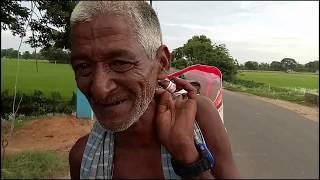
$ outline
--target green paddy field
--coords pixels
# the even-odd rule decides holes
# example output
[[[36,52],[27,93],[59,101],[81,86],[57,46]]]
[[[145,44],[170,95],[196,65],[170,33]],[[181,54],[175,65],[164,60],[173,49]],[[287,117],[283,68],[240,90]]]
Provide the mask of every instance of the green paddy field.
[[[63,99],[71,99],[72,93],[76,91],[76,85],[73,72],[71,65],[67,64],[53,64],[46,61],[38,61],[38,73],[36,67],[36,62],[33,60],[22,60],[18,61],[13,59],[1,59],[1,91],[9,90],[9,94],[13,95],[14,91],[17,69],[19,67],[18,76],[17,87],[17,91],[19,91],[28,94],[33,94],[34,90],[39,90],[43,92],[46,96],[51,96],[51,93],[55,91],[60,93]]]
[[[319,75],[314,73],[287,73],[283,72],[267,71],[239,71],[237,75],[237,78],[244,80],[252,80],[256,82],[264,83],[271,86],[275,87],[288,88],[303,88],[309,90],[314,90],[319,89]]]

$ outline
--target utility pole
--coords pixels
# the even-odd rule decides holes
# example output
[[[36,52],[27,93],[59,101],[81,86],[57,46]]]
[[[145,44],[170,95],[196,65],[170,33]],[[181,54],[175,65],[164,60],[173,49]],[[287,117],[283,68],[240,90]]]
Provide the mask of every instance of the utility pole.
[[[150,0],[150,4],[152,7],[152,0]]]

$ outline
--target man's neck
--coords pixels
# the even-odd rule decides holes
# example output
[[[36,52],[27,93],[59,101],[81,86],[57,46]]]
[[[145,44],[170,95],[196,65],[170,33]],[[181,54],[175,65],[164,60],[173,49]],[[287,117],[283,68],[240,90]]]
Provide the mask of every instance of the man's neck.
[[[115,139],[117,148],[118,147],[122,147],[127,148],[127,147],[134,148],[145,147],[143,148],[150,147],[155,147],[159,145],[158,138],[157,140],[156,130],[154,125],[156,116],[156,103],[154,99],[150,104],[145,113],[141,116],[139,120],[126,130],[122,132],[115,133]]]

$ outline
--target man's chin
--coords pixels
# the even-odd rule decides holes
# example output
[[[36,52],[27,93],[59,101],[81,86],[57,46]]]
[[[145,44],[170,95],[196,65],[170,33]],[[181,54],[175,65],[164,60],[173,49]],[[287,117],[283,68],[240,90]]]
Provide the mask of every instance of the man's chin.
[[[141,118],[141,117],[146,111],[149,106],[150,102],[152,101],[152,97],[144,101],[140,100],[143,98],[136,98],[138,99],[133,108],[133,110],[130,110],[126,113],[122,112],[120,115],[119,113],[110,115],[105,114],[101,114],[96,116],[102,126],[107,130],[114,132],[119,132],[127,130],[130,127]],[[102,111],[97,111],[100,112]]]
[[[119,120],[121,119],[114,121],[107,120],[108,122],[103,121],[103,119],[101,119],[97,118],[97,119],[104,128],[109,131],[114,132],[121,132],[126,130],[132,126],[135,122],[137,122],[138,119],[131,119],[128,121],[129,118],[125,120]]]

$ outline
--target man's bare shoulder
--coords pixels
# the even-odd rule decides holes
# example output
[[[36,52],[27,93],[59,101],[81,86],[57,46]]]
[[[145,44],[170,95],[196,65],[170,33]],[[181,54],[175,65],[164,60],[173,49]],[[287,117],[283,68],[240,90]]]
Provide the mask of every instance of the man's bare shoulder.
[[[82,157],[83,152],[89,136],[89,134],[87,134],[79,138],[76,142],[72,147],[69,154],[69,158],[75,157],[79,157],[79,155],[81,155],[80,157]]]
[[[217,112],[214,114],[218,115],[219,115],[219,114],[216,107],[214,106],[214,102],[209,98],[205,96],[201,95],[198,95],[196,99],[197,101],[197,108],[201,108],[197,110],[203,111],[201,110],[208,111],[212,111]]]
[[[70,173],[72,179],[79,179],[80,177],[80,170],[82,158],[84,151],[89,135],[88,133],[87,135],[83,136],[77,140],[75,144],[74,144],[69,153],[69,157]]]
[[[201,95],[197,95],[197,102],[204,103],[213,103],[211,99],[206,96]]]

